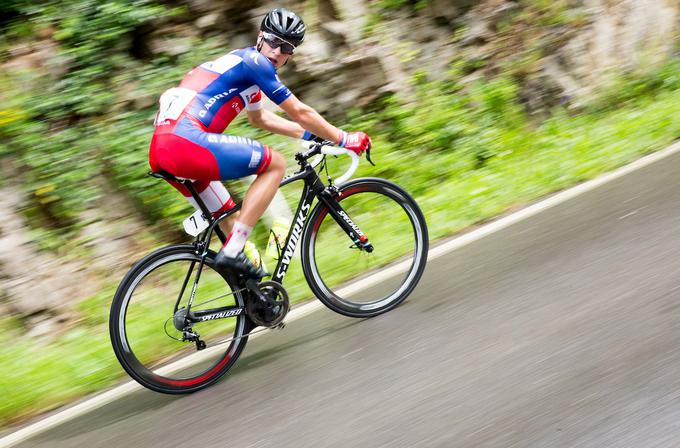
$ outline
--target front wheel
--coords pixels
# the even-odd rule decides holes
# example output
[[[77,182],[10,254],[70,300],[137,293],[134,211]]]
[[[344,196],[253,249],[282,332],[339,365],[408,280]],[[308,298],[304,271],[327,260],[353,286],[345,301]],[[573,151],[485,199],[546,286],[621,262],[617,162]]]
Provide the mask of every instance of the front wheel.
[[[385,312],[399,305],[413,290],[421,277],[426,264],[428,249],[428,234],[425,219],[414,199],[400,187],[383,179],[365,178],[351,181],[339,187],[340,194],[336,199],[344,211],[367,237],[373,248],[372,253],[357,247],[333,218],[327,205],[321,201],[312,212],[302,238],[302,264],[306,280],[315,296],[332,310],[351,317],[371,317]],[[372,274],[371,279],[361,278],[361,274]]]

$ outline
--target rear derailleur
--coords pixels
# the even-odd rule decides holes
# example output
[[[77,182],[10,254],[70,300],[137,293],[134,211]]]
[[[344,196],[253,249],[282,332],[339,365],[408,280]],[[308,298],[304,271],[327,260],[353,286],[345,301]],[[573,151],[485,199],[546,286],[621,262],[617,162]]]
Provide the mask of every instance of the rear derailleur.
[[[182,332],[182,342],[194,342],[196,345],[196,349],[200,351],[206,348],[206,342],[200,339],[200,335],[194,331],[191,325],[187,325],[188,321],[186,308],[181,308],[173,315],[173,325],[177,330]]]

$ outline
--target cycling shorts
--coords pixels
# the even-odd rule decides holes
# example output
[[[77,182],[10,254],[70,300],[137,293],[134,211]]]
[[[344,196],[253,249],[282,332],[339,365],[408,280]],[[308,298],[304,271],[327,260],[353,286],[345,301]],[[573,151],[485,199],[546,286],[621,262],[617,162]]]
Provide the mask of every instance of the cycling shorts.
[[[153,171],[165,171],[177,177],[195,181],[194,185],[211,212],[220,213],[234,206],[228,192],[220,180],[236,179],[250,175],[262,173],[267,170],[272,158],[272,152],[270,148],[254,140],[230,135],[206,132],[203,127],[189,116],[184,115],[171,132],[155,132],[150,147],[149,162]],[[189,191],[180,184],[169,182],[186,197],[191,198]]]

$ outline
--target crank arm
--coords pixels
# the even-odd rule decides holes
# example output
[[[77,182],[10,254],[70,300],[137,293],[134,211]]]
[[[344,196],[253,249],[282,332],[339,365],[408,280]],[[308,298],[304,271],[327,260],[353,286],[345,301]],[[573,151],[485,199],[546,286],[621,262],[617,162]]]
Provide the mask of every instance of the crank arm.
[[[261,304],[267,304],[268,300],[261,291],[259,287],[258,283],[255,279],[249,278],[251,279],[246,280],[246,286],[248,290],[254,295]]]

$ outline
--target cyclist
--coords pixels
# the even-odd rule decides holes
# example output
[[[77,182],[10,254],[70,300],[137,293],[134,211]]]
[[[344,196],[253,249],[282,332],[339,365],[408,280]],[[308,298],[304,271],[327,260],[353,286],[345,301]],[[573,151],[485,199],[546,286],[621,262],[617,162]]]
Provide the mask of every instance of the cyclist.
[[[178,87],[169,89],[160,98],[160,107],[155,120],[155,130],[150,147],[150,164],[153,171],[165,171],[175,176],[192,180],[202,199],[213,214],[217,215],[236,206],[220,180],[234,179],[256,174],[256,178],[246,193],[240,213],[216,259],[217,268],[233,268],[251,277],[261,278],[267,274],[253,265],[242,251],[254,226],[272,200],[283,177],[286,167],[284,158],[280,153],[252,139],[222,134],[231,121],[245,108],[250,123],[268,131],[304,140],[329,141],[360,154],[371,147],[371,139],[363,132],[346,132],[330,124],[316,111],[296,98],[278,78],[277,70],[285,64],[304,40],[305,25],[302,19],[290,10],[278,8],[267,13],[262,20],[255,47],[235,50],[215,60],[203,63],[186,74]],[[262,93],[280,107],[293,121],[284,118],[262,108]],[[170,182],[197,208],[188,190],[180,184]]]

